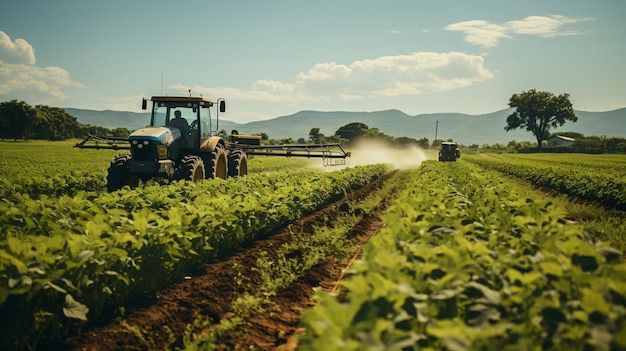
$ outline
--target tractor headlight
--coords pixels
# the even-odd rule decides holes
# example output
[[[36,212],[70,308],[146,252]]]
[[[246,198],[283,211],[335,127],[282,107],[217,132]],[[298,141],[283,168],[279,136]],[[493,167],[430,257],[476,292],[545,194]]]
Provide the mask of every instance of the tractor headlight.
[[[167,146],[163,145],[156,145],[156,147],[158,159],[167,159],[168,157],[168,151]]]

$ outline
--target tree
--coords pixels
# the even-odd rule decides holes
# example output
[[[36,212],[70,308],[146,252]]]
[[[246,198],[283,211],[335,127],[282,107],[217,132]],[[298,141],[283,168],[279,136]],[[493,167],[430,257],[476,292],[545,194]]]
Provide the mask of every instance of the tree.
[[[64,109],[42,105],[38,105],[33,107],[23,101],[14,100],[0,103],[0,138],[50,140],[64,140],[70,138],[83,138],[89,134],[105,136],[126,137],[130,134],[129,130],[125,128],[108,129],[103,127],[84,125],[80,124],[75,117],[67,113]]]
[[[549,135],[549,129],[561,126],[568,120],[573,122],[577,122],[577,117],[569,100],[569,94],[563,94],[556,96],[549,92],[537,91],[534,89],[520,93],[512,95],[509,101],[509,106],[516,109],[513,113],[508,116],[506,122],[505,131],[514,130],[518,128],[524,128],[529,131],[536,137],[538,148],[541,149],[542,143]]]
[[[317,144],[323,143],[325,138],[324,135],[325,134],[320,133],[320,128],[312,128],[309,133],[309,139],[312,143]]]
[[[43,105],[37,105],[35,108],[37,112],[36,117],[30,127],[30,135],[28,136],[34,139],[65,140],[77,136],[80,129],[80,126],[76,118],[68,114],[64,109],[60,108],[51,107]]]
[[[335,133],[335,135],[348,140],[351,141],[366,134],[369,128],[366,124],[359,122],[354,122],[345,125],[339,128]]]
[[[0,137],[3,139],[7,138],[20,139],[24,139],[28,137],[29,128],[35,119],[37,113],[35,109],[23,101],[11,100],[11,101],[0,103]]]
[[[417,143],[421,148],[426,149],[429,147],[429,142],[428,138],[424,137],[424,138],[419,139],[418,138]]]

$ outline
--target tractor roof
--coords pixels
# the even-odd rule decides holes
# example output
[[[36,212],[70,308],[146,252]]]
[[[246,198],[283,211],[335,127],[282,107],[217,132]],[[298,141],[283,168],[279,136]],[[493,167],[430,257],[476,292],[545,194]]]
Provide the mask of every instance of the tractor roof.
[[[155,102],[194,102],[199,103],[202,105],[207,104],[210,106],[214,105],[212,101],[208,99],[203,97],[183,96],[154,96],[150,99]]]
[[[442,142],[441,145],[457,145],[457,143],[455,142]]]

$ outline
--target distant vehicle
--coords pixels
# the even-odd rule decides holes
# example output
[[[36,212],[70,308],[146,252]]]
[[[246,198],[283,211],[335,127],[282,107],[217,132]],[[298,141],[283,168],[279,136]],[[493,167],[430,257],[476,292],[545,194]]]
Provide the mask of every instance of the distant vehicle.
[[[137,187],[140,181],[147,181],[154,178],[163,178],[173,180],[190,180],[197,181],[209,178],[241,177],[247,174],[247,158],[257,155],[264,156],[323,158],[325,166],[345,164],[345,159],[350,156],[350,152],[345,152],[339,144],[320,144],[260,145],[261,137],[253,135],[241,135],[234,129],[227,140],[216,135],[219,123],[219,113],[225,112],[225,100],[220,98],[217,102],[219,108],[216,114],[214,129],[211,118],[210,107],[214,106],[213,102],[201,96],[153,96],[150,125],[134,132],[127,138],[118,138],[90,135],[74,147],[81,148],[130,150],[130,154],[117,155],[108,169],[107,184],[108,191],[116,191],[124,186]],[[142,108],[146,111],[149,100],[143,99]]]
[[[460,151],[456,142],[442,142],[438,157],[438,161],[442,162],[450,161],[455,162],[460,156]]]

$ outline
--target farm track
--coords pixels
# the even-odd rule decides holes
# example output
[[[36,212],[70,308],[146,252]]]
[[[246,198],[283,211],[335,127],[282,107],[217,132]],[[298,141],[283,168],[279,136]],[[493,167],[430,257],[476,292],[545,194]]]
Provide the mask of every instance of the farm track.
[[[345,213],[348,202],[361,200],[381,188],[383,184],[397,173],[391,172],[361,188],[350,193],[342,199],[292,224],[286,229],[250,243],[231,255],[204,265],[197,270],[188,274],[185,279],[145,298],[142,302],[126,307],[126,317],[112,320],[109,324],[82,332],[69,338],[58,348],[68,350],[134,350],[171,349],[183,346],[181,337],[198,316],[208,318],[213,325],[232,316],[231,301],[245,295],[257,295],[262,283],[261,278],[254,268],[259,257],[275,257],[282,245],[290,241],[295,233],[312,233],[319,226],[331,226],[338,217]],[[271,300],[271,304],[263,311],[249,316],[241,332],[227,334],[218,340],[218,349],[249,349],[253,347],[263,350],[290,350],[296,347],[295,335],[301,332],[297,327],[302,312],[313,305],[311,298],[314,292],[313,288],[320,287],[325,290],[337,290],[337,281],[341,279],[343,270],[360,252],[360,246],[378,232],[383,223],[379,217],[393,199],[387,197],[373,213],[366,216],[347,234],[358,243],[348,257],[331,258],[316,265],[288,287],[279,291]],[[294,252],[295,256],[302,253]]]

